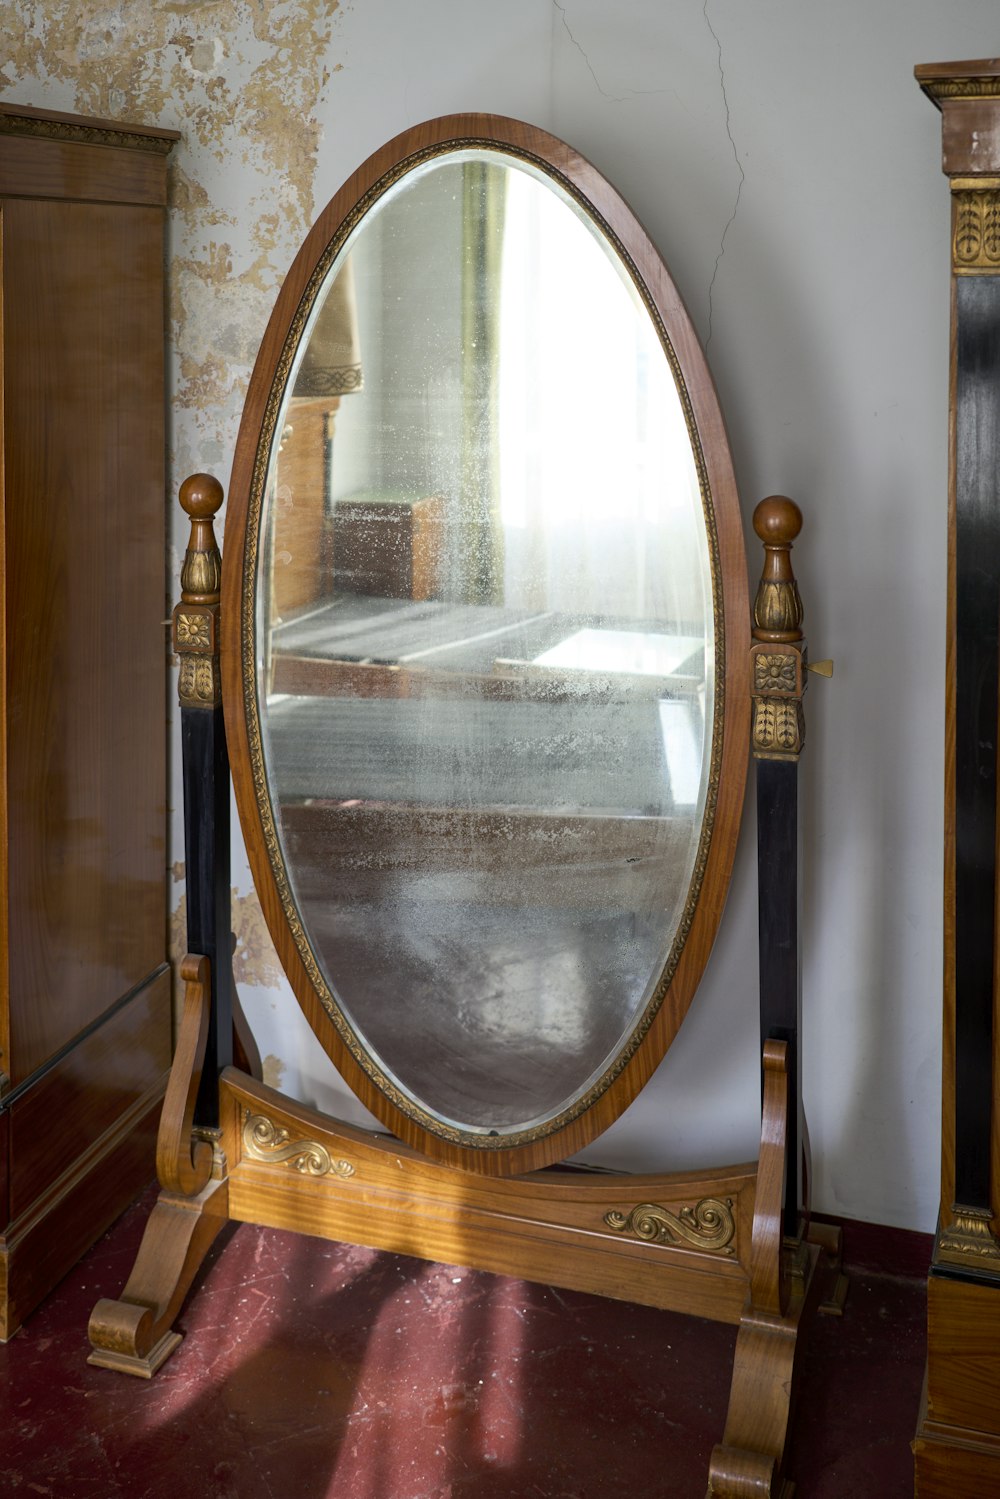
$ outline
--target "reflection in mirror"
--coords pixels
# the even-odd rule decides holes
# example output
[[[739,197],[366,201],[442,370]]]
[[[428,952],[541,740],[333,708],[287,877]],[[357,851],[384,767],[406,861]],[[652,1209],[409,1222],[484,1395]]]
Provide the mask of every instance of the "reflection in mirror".
[[[682,935],[710,799],[714,665],[712,565],[697,467],[676,382],[657,327],[610,238],[553,178],[518,156],[487,147],[435,154],[400,176],[361,218],[330,267],[301,339],[276,430],[264,502],[256,620],[259,709],[270,796],[287,879],[311,950],[339,1009],[390,1085],[433,1127],[508,1136],[541,1130],[605,1087],[624,1045],[650,1014]]]

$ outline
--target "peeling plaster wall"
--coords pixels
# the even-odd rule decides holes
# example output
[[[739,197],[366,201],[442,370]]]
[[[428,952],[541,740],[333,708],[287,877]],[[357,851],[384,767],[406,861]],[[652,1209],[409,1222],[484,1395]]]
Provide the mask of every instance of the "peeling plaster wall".
[[[814,0],[622,0],[509,0],[501,7],[464,0],[283,0],[0,1],[0,96],[16,102],[174,127],[184,136],[173,156],[170,234],[171,487],[197,468],[228,478],[243,392],[279,281],[316,211],[366,155],[397,131],[426,117],[472,107],[523,117],[562,135],[595,161],[630,201],[662,250],[706,344],[729,423],[747,521],[757,498],[776,490],[796,496],[807,518],[796,556],[813,654],[837,657],[835,680],[812,686],[804,770],[805,1093],[812,1134],[816,1206],[835,1212],[929,1231],[937,1203],[947,373],[948,190],[939,172],[939,119],[911,80],[914,62],[991,55],[998,45],[994,0],[843,0],[834,8]],[[756,1154],[756,931],[752,817],[748,815],[726,919],[701,995],[654,1083],[589,1158],[630,1167],[698,1165]],[[239,846],[234,848],[238,980],[273,1081],[300,1097],[357,1118],[283,984]],[[172,868],[166,872],[176,945],[183,946],[183,852],[175,755]],[[165,587],[173,594],[184,533],[175,508]]]

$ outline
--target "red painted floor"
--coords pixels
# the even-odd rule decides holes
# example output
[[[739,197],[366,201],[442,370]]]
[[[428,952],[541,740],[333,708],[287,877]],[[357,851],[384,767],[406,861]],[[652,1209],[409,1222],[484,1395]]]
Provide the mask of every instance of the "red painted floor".
[[[153,1382],[140,1381],[87,1366],[86,1322],[96,1298],[117,1295],[128,1273],[151,1198],[130,1211],[0,1354],[0,1495],[67,1499],[496,1499],[704,1499],[709,1452],[723,1430],[734,1329],[639,1307],[247,1226],[226,1230],[179,1322],[186,1340]],[[817,1319],[805,1355],[789,1463],[798,1499],[894,1499],[913,1494],[911,1453],[924,1361],[924,1283],[865,1271],[854,1275],[844,1317]]]

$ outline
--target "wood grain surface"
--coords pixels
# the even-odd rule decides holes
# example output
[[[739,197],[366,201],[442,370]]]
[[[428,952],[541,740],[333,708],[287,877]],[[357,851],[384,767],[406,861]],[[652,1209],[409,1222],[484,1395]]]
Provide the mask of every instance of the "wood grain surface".
[[[6,672],[10,1047],[12,1078],[16,1084],[153,970],[164,957],[165,773],[165,653],[162,562],[164,461],[162,427],[148,415],[163,412],[162,211],[156,208],[121,209],[94,204],[17,201],[3,204]],[[104,283],[114,294],[93,293]]]

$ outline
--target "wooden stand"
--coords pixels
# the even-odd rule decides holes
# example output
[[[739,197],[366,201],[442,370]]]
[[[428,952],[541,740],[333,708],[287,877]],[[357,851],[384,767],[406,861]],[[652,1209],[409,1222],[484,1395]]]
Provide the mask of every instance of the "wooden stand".
[[[93,1364],[150,1378],[179,1343],[172,1322],[211,1243],[226,1220],[250,1222],[530,1279],[739,1324],[731,1396],[723,1442],[712,1453],[708,1493],[733,1499],[792,1494],[782,1475],[798,1330],[829,1274],[838,1270],[839,1240],[809,1232],[797,1194],[800,1117],[797,1089],[788,1089],[797,1047],[798,963],[786,968],[782,983],[792,988],[769,1002],[782,1034],[764,1037],[761,1149],[757,1162],[705,1172],[629,1176],[557,1168],[500,1180],[427,1159],[391,1137],[336,1123],[264,1086],[242,1040],[235,1043],[243,1067],[206,1067],[215,1032],[215,1057],[222,1055],[216,995],[220,986],[206,955],[185,959],[186,996],[180,1038],[160,1129],[158,1167],[163,1190],[150,1219],[135,1267],[120,1299],[99,1301],[89,1322]],[[755,522],[769,556],[755,611],[755,754],[794,773],[802,737],[801,699],[804,660],[798,599],[787,553],[802,520],[791,501],[771,501],[759,506]],[[198,663],[205,704],[183,712],[216,712],[213,667],[217,600],[193,585],[218,573],[209,517],[222,501],[219,484],[200,475],[182,487],[181,501],[195,523],[176,620],[179,652]],[[796,873],[778,854],[790,835],[787,807],[762,827],[762,858],[772,872],[762,893],[762,933],[780,926],[773,895]],[[189,904],[198,905],[198,882],[213,883],[214,865],[188,847]],[[215,787],[196,780],[186,764],[188,804],[211,802]],[[228,945],[215,940],[216,963],[227,962]]]

